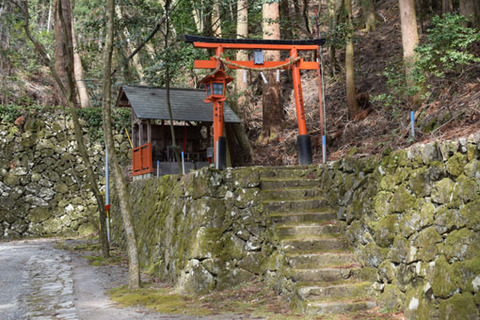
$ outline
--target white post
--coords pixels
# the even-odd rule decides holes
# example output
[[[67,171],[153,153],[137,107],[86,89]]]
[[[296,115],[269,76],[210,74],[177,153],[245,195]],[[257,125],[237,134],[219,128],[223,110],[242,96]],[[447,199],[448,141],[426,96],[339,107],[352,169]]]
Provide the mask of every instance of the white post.
[[[185,171],[185,166],[184,155],[184,151],[181,152],[182,164],[182,170],[184,176],[186,172]]]

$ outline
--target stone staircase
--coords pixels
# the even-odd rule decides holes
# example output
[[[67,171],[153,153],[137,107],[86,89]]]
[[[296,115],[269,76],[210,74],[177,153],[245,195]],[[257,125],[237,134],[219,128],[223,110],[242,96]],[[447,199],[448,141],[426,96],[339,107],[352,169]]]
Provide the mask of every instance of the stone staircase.
[[[368,298],[367,291],[371,283],[363,273],[360,265],[356,263],[355,258],[344,235],[344,227],[342,222],[336,219],[336,214],[329,207],[327,201],[323,198],[319,180],[308,169],[295,167],[264,171],[261,177],[261,188],[262,202],[268,213],[280,243],[280,249],[285,259],[288,276],[295,286],[295,303],[304,312],[311,315],[333,313],[342,313],[359,310],[373,308],[376,304]]]

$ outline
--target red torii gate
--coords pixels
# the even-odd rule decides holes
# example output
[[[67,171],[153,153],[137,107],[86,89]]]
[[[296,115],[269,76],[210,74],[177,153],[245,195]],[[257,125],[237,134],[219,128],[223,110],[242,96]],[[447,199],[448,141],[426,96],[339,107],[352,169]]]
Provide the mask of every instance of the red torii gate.
[[[303,98],[300,74],[300,70],[320,70],[320,64],[315,61],[306,61],[298,56],[298,51],[306,51],[319,50],[320,46],[325,43],[325,39],[303,40],[266,40],[244,39],[228,39],[204,37],[200,36],[184,35],[185,42],[192,43],[195,48],[215,49],[215,55],[208,60],[195,60],[194,67],[198,69],[216,69],[216,71],[223,70],[223,63],[227,64],[229,68],[234,69],[244,68],[245,69],[258,69],[259,71],[267,69],[292,69],[292,74],[296,106],[296,110],[299,133],[297,140],[300,164],[312,164],[312,156],[311,139],[307,132]],[[260,61],[234,61],[222,56],[225,49],[244,50],[288,50],[290,53],[290,58],[283,61],[263,61],[263,55],[262,53]],[[214,129],[218,127],[223,128],[223,119],[220,117],[214,117]],[[213,102],[219,106],[220,110],[223,109],[223,101]],[[215,133],[215,152],[217,152],[217,145],[218,135]],[[223,159],[222,155],[216,155],[215,159]]]

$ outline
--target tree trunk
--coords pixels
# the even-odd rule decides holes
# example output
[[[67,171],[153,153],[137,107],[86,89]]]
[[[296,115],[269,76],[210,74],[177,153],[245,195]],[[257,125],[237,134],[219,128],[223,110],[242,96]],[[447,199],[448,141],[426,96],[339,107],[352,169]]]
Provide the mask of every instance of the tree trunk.
[[[127,189],[127,184],[123,175],[122,170],[119,164],[113,141],[111,111],[111,71],[113,44],[114,20],[114,0],[106,0],[106,36],[103,61],[103,94],[102,101],[104,136],[108,152],[113,168],[115,189],[117,193],[127,244],[127,253],[129,265],[129,289],[136,289],[140,287],[140,272],[137,243],[134,229],[132,221],[132,209],[130,203],[130,196]]]
[[[138,54],[132,57],[132,62],[141,84],[144,84],[143,80],[144,78],[144,70],[143,65],[142,65]],[[132,38],[130,33],[127,27],[124,27],[123,32],[123,34],[125,38],[127,47],[127,51],[129,55],[135,50],[135,46],[132,42]],[[118,20],[123,19],[124,16],[121,8],[118,4],[115,8],[115,10]]]
[[[401,23],[401,28],[403,51],[403,56],[406,80],[408,85],[413,85],[413,80],[411,76],[411,72],[414,66],[415,60],[415,49],[418,45],[419,41],[416,18],[415,8],[414,4],[414,0],[399,0],[399,4]]]
[[[237,0],[237,38],[242,39],[248,38],[248,0]],[[235,83],[236,81],[236,90],[239,95],[237,102],[237,110],[241,114],[243,114],[244,109],[248,102],[245,93],[248,87],[248,83],[243,81],[244,76],[244,72],[248,72],[245,70],[237,69]],[[248,60],[248,52],[245,50],[238,50],[236,54],[236,60],[241,61]]]
[[[270,139],[275,138],[280,130],[282,129],[285,117],[282,103],[281,102],[281,84],[276,82],[276,71],[268,71],[263,73],[265,73],[268,83],[263,85],[263,96],[262,100],[263,108],[263,118],[262,139]],[[279,2],[265,2],[262,7],[262,14],[263,20],[262,25],[263,35],[264,39],[280,39],[279,8]],[[265,61],[280,61],[280,53],[277,49],[276,51],[264,51],[264,57]]]
[[[354,32],[352,12],[352,7],[351,0],[345,0],[345,6],[347,17],[347,26],[348,32],[346,38],[345,68],[346,72],[346,96],[348,111],[349,118],[352,120],[358,113],[359,109],[358,104],[356,98],[356,91],[354,77],[354,51],[353,40]]]
[[[24,30],[27,37],[33,44],[36,51],[40,54],[40,59],[44,65],[48,67],[62,95],[67,102],[68,108],[74,124],[74,131],[77,144],[77,148],[86,167],[87,177],[90,187],[96,199],[99,213],[100,223],[100,232],[99,241],[101,245],[103,257],[109,257],[109,247],[106,230],[106,224],[105,205],[103,197],[99,191],[97,177],[93,170],[83,138],[83,133],[74,104],[73,97],[70,93],[73,92],[73,78],[71,73],[67,75],[67,84],[71,87],[68,89],[63,85],[62,80],[56,71],[55,66],[50,59],[45,48],[32,34],[30,30],[28,8],[23,8],[24,24]],[[59,3],[58,17],[60,22],[58,24],[64,25],[64,34],[68,34],[68,29],[63,16],[62,3]],[[71,38],[66,37],[66,47],[68,50],[67,54],[71,57],[73,56],[72,49]]]
[[[226,125],[228,144],[234,152],[235,157],[234,160],[235,164],[244,164],[251,160],[253,153],[251,145],[249,140],[245,133],[243,124],[234,124],[230,125]],[[236,91],[238,95],[236,108],[234,105],[233,107],[235,112],[242,118],[245,111],[248,107],[249,103],[246,93],[248,88],[248,83],[243,81],[243,75],[246,70],[238,69],[236,71]],[[248,0],[237,0],[237,38],[248,38]],[[244,61],[248,60],[248,53],[244,50],[237,50],[236,59],[240,61]],[[239,149],[239,153],[235,151]]]
[[[363,18],[366,32],[374,31],[376,28],[375,7],[375,0],[362,0],[362,4]]]
[[[444,13],[453,12],[453,0],[442,0],[442,12]]]
[[[220,38],[222,37],[221,20],[221,15],[220,11],[219,2],[217,1],[213,4],[212,21],[212,32],[214,36]]]
[[[476,27],[480,27],[480,2],[477,0],[460,0],[459,5],[459,13],[464,16],[471,22],[472,26]]]
[[[74,74],[73,61],[73,56],[68,53],[73,48],[68,48],[67,39],[72,39],[72,22],[71,5],[70,0],[56,0],[55,5],[54,43],[55,69],[61,80],[62,84],[67,90],[68,100],[75,101],[74,94],[74,87],[69,82],[69,78]]]
[[[342,0],[328,0],[328,4],[329,22],[330,20],[329,28],[330,32],[334,32],[336,30],[339,20],[340,14],[344,1]],[[329,72],[331,77],[334,77],[336,75],[337,71],[336,48],[334,43],[331,43],[329,50],[330,61],[329,66]]]
[[[72,42],[73,48],[74,68],[74,72],[75,80],[80,100],[80,104],[82,108],[90,107],[90,103],[88,91],[84,80],[85,78],[85,72],[82,63],[77,44],[77,38],[75,30],[74,23],[72,23]]]

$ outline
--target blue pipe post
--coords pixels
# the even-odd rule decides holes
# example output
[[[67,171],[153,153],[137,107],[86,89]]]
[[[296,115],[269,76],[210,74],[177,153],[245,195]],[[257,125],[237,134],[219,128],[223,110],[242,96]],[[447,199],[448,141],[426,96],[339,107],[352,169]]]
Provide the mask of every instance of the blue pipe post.
[[[415,138],[415,131],[414,127],[415,115],[414,111],[411,111],[411,136],[413,141]]]
[[[106,210],[106,219],[107,237],[109,244],[110,242],[109,221],[110,196],[109,191],[109,165],[108,150],[106,145],[105,150],[105,185],[106,193],[105,191],[106,197],[106,201],[105,205],[107,209]]]
[[[322,147],[323,161],[324,165],[326,162],[326,137],[324,134],[322,137]]]

